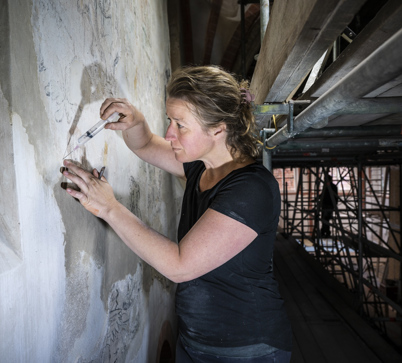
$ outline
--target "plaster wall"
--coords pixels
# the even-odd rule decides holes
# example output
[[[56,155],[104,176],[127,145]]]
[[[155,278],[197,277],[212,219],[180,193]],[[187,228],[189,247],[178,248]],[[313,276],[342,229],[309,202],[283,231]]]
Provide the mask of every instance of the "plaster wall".
[[[84,132],[98,121],[100,105],[106,97],[124,97],[132,101],[146,116],[154,132],[163,135],[166,127],[165,104],[165,85],[170,75],[169,42],[166,1],[154,0],[0,0],[0,144],[0,362],[156,362],[161,340],[166,339],[173,345],[175,326],[173,298],[175,285],[142,261],[124,245],[110,227],[86,211],[60,187],[67,181],[61,174],[62,158]],[[182,192],[180,183],[165,173],[142,162],[128,150],[119,132],[105,130],[70,156],[88,169],[106,167],[105,176],[113,187],[117,198],[148,224],[161,233],[175,240],[179,206]]]

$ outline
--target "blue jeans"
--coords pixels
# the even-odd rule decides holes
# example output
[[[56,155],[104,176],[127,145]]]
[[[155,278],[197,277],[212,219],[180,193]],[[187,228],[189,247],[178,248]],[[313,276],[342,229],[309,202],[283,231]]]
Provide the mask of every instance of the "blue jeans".
[[[281,350],[277,350],[270,354],[258,357],[247,358],[225,357],[221,357],[200,352],[193,349],[182,344],[180,337],[177,339],[176,350],[176,363],[289,363],[291,356],[291,352]]]

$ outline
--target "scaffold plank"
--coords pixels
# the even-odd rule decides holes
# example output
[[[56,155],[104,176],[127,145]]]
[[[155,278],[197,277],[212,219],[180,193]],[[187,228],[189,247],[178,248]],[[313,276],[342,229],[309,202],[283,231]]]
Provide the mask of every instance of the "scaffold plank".
[[[291,363],[308,362],[350,362],[354,361],[375,362],[400,362],[402,357],[351,307],[353,297],[343,298],[349,294],[347,290],[342,291],[343,287],[296,242],[292,239],[286,239],[278,235],[274,254],[275,272],[286,307],[292,324],[295,347],[292,356]],[[327,282],[334,279],[334,285]]]

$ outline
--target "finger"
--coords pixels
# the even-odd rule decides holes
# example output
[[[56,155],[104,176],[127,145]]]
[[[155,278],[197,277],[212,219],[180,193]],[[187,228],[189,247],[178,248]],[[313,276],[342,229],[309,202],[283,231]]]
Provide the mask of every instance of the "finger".
[[[68,179],[74,183],[85,193],[87,193],[91,185],[96,184],[97,183],[97,179],[93,177],[93,175],[79,167],[73,163],[66,161],[65,160],[64,164],[69,166],[70,171],[69,169],[63,171],[62,174]],[[74,173],[70,172],[73,171]]]
[[[74,174],[65,171],[64,170],[63,175],[78,187],[82,192],[87,193],[89,188],[87,183],[81,178]]]
[[[102,104],[100,108],[100,116],[102,117],[105,111],[112,103],[117,102],[118,102],[119,99],[115,98],[107,98]]]
[[[79,200],[81,204],[85,205],[85,202],[87,202],[87,196],[83,193],[79,191],[75,190],[71,188],[67,188],[66,190],[68,194],[69,194],[73,197]]]
[[[99,210],[89,204],[89,198],[83,193],[70,188],[67,188],[66,190],[68,194],[75,198],[90,212],[97,216],[99,215]]]
[[[114,130],[123,130],[127,129],[129,125],[125,122],[117,121],[115,122],[109,123],[105,125],[105,129]]]
[[[114,112],[117,112],[123,115],[126,115],[127,111],[127,101],[126,99],[114,98],[108,98],[102,105],[100,111],[101,118],[105,120]]]
[[[64,160],[63,164],[67,167],[69,171],[71,171],[82,179],[87,183],[89,183],[89,182],[92,177],[91,173],[81,168],[69,160]],[[74,174],[70,173],[67,171],[68,174],[66,175],[72,175]],[[65,175],[67,174],[62,173]]]

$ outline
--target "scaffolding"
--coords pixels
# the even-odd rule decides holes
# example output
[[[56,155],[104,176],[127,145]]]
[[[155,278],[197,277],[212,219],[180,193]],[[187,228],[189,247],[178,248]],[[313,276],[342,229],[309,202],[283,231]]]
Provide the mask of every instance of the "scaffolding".
[[[280,223],[285,235],[292,235],[310,253],[339,281],[354,295],[353,308],[366,318],[387,338],[398,347],[402,347],[401,320],[402,322],[401,276],[402,256],[400,232],[401,218],[401,204],[400,182],[398,191],[391,193],[391,171],[398,174],[401,181],[401,165],[365,166],[360,162],[351,166],[303,166],[291,169],[283,168],[273,170],[281,186],[283,203]],[[332,205],[323,203],[324,190],[329,194]],[[331,178],[336,188],[328,187]],[[395,200],[395,194],[399,199]]]

